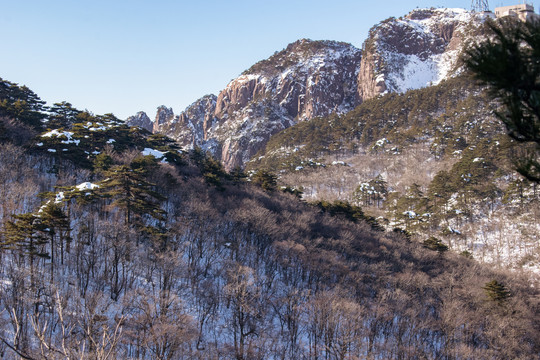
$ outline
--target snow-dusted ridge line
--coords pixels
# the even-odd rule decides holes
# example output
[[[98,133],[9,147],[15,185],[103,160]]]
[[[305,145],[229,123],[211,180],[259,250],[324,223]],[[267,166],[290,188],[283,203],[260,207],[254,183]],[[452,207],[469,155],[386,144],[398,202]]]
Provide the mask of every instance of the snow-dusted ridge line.
[[[492,15],[471,12],[464,9],[454,8],[415,9],[407,15],[398,19],[392,18],[382,22],[374,28],[369,41],[373,42],[376,56],[373,64],[375,71],[373,78],[374,84],[384,84],[380,93],[384,94],[394,92],[402,93],[412,89],[417,89],[438,84],[444,80],[462,73],[462,68],[459,62],[459,56],[470,34],[471,29],[479,26]],[[368,98],[376,96],[376,93],[370,93]]]
[[[346,113],[356,107],[360,102],[384,93],[399,92],[435,85],[446,79],[459,73],[458,58],[468,27],[480,24],[487,17],[457,8],[418,9],[399,19],[392,18],[384,21],[374,27],[367,42],[374,41],[374,50],[376,54],[368,65],[361,63],[367,55],[353,45],[335,41],[314,41],[302,38],[266,59],[258,62],[227,84],[223,90],[210,102],[206,96],[196,101],[178,115],[165,114],[165,107],[161,106],[153,124],[153,132],[160,132],[173,138],[186,150],[197,146],[211,151],[229,170],[237,166],[243,166],[268,140],[274,133],[302,121],[308,121],[315,117]],[[374,82],[362,90],[363,82]]]

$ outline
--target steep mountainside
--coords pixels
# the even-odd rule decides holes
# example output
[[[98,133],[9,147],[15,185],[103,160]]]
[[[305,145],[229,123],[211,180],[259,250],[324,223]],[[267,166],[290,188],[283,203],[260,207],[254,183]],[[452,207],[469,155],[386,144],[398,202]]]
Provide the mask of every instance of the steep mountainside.
[[[459,9],[417,9],[401,19],[390,18],[373,27],[363,46],[363,53],[349,44],[330,41],[299,40],[271,57],[256,64],[232,81],[217,96],[208,95],[198,100],[176,117],[169,110],[165,116],[161,106],[152,130],[172,137],[185,147],[199,146],[210,151],[229,169],[244,165],[268,140],[272,135],[299,122],[321,116],[346,113],[363,101],[387,92],[402,92],[435,84],[459,72],[458,55],[471,34],[475,34],[485,19],[485,15],[475,14]]]
[[[165,134],[171,134],[181,144],[188,147],[201,146],[209,140],[208,133],[215,119],[214,115],[217,97],[214,95],[207,95],[197,100],[187,108],[179,115],[163,123],[156,122],[155,127],[156,131]]]
[[[407,231],[420,242],[434,235],[457,252],[465,251],[479,260],[522,271],[540,273],[540,194],[535,185],[524,180],[514,169],[515,154],[524,151],[509,139],[503,125],[494,115],[498,105],[467,76],[459,76],[434,86],[399,94],[390,93],[367,101],[345,115],[320,118],[288,128],[272,138],[267,145],[248,165],[248,169],[271,169],[279,172],[281,185],[303,190],[305,200],[344,200],[360,206],[369,214],[374,216],[389,229],[398,227]]]
[[[436,238],[422,244],[409,240],[404,232],[386,231],[366,222],[361,209],[341,202],[312,205],[279,190],[260,172],[249,183],[241,173],[226,173],[219,162],[197,149],[187,153],[178,150],[170,139],[121,122],[112,115],[95,115],[72,108],[68,103],[47,109],[30,90],[21,94],[17,85],[0,81],[0,129],[7,135],[0,138],[0,358],[5,359],[272,359],[539,359],[540,345],[538,290],[532,280],[518,274],[496,270],[449,251]],[[166,107],[162,109],[163,119],[171,114]]]
[[[363,57],[358,79],[358,96],[363,100],[369,99],[381,94],[389,92],[403,92],[410,89],[415,89],[436,84],[459,71],[460,67],[458,59],[462,49],[471,36],[476,34],[480,26],[486,20],[486,15],[478,13],[472,13],[462,9],[418,9],[413,11],[406,16],[398,19],[390,18],[373,27],[363,46]]]
[[[181,145],[190,147],[196,145],[209,150],[230,169],[242,165],[264,145],[271,135],[300,121],[311,119],[316,116],[347,112],[357,105],[356,82],[360,60],[360,50],[348,44],[330,41],[314,41],[303,39],[287,46],[287,48],[256,64],[232,81],[217,96],[209,95],[198,100],[178,116],[154,123],[154,131],[164,133],[179,141]]]

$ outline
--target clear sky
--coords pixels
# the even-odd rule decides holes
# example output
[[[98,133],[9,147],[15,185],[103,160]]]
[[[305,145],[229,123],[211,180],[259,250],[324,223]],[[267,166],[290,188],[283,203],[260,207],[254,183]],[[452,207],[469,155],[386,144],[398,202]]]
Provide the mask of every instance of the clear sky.
[[[256,62],[271,55],[297,39],[336,40],[348,42],[360,48],[371,26],[391,16],[399,17],[418,7],[449,7],[470,8],[471,0],[369,0],[209,0],[203,1],[160,0],[0,0],[0,78],[28,86],[50,105],[56,102],[67,101],[80,109],[87,109],[96,114],[113,113],[122,120],[142,109],[153,119],[157,105],[171,106],[176,114],[203,95],[211,93],[217,94],[232,79]],[[511,5],[522,0],[490,2],[490,7]]]

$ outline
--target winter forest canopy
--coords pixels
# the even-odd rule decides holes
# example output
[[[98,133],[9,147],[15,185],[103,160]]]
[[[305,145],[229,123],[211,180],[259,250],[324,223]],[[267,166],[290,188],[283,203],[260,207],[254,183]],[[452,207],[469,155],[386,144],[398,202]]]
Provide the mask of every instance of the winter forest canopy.
[[[510,173],[510,141],[495,122],[480,128],[440,113],[440,124],[473,129],[456,141],[453,129],[428,128],[426,117],[405,116],[407,133],[394,131],[402,120],[395,111],[410,114],[430,113],[434,92],[445,106],[471,106],[471,99],[454,97],[457,88],[465,93],[478,91],[468,78],[457,78],[435,87],[369,100],[345,115],[318,118],[277,134],[266,147],[293,145],[311,129],[316,135],[281,167],[297,170],[297,166],[323,168],[308,156],[358,150],[358,145],[369,147],[375,156],[390,156],[385,149],[390,140],[407,152],[418,132],[438,137],[439,148],[427,149],[442,159],[458,150],[465,155],[452,163],[451,171],[438,171],[424,193],[422,185],[412,184],[398,194],[389,192],[390,184],[380,175],[355,185],[349,201],[338,199],[307,201],[307,189],[287,183],[293,172],[278,177],[269,155],[245,173],[240,167],[230,171],[203,149],[181,150],[171,138],[128,125],[111,114],[97,115],[76,109],[66,101],[48,107],[32,90],[0,78],[0,358],[12,359],[531,359],[540,357],[539,293],[534,275],[499,268],[477,261],[474,254],[449,249],[448,239],[459,239],[455,232],[442,234],[443,224],[472,223],[473,215],[448,212],[450,199],[473,208],[480,200],[489,199],[495,209],[503,193],[496,174]],[[504,188],[508,198],[521,198],[523,210],[538,204],[533,172],[530,183],[520,178]],[[513,104],[534,103],[538,91],[535,87],[530,101],[511,97],[522,90],[511,91],[502,103],[514,111]],[[538,122],[536,108],[531,105],[526,117]],[[497,132],[498,150],[486,138]],[[492,101],[483,91],[475,104]],[[332,169],[347,169],[346,162],[335,161]],[[470,149],[472,134],[483,138]],[[420,209],[435,215],[424,221]],[[304,153],[304,160],[291,158]]]

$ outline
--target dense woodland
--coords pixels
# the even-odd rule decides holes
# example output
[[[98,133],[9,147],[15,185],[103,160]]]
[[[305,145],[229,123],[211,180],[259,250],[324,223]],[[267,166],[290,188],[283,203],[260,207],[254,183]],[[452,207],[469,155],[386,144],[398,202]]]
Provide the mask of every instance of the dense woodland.
[[[346,116],[305,122],[272,138],[261,161],[273,161],[269,149],[293,148],[286,161],[279,159],[270,167],[282,164],[290,170],[302,166],[318,168],[316,157],[370,151],[383,157],[397,156],[411,149],[428,152],[450,167],[436,170],[425,196],[421,185],[404,187],[405,194],[389,194],[385,178],[376,175],[357,186],[354,201],[303,202],[301,189],[290,186],[280,190],[278,177],[259,164],[250,178],[239,169],[227,174],[221,164],[200,149],[183,153],[168,138],[125,125],[111,114],[97,115],[75,109],[66,102],[47,107],[31,89],[0,79],[0,357],[8,359],[484,359],[534,359],[540,357],[539,293],[534,278],[480,264],[467,253],[452,252],[435,234],[420,242],[410,237],[416,229],[436,231],[431,222],[415,221],[409,212],[395,228],[365,214],[362,207],[389,207],[398,216],[408,211],[430,211],[449,223],[450,212],[439,211],[457,191],[455,201],[471,207],[476,199],[510,193],[508,187],[487,188],[510,171],[512,146],[496,122],[472,123],[468,111],[489,112],[487,97],[462,77],[439,86],[368,101]],[[517,179],[514,192],[529,195],[532,186]],[[422,136],[439,139],[426,149],[415,147]]]
[[[540,353],[539,293],[529,278],[490,268],[466,257],[449,251],[436,238],[422,243],[411,241],[406,231],[385,231],[359,207],[344,202],[309,204],[299,199],[300,193],[289,188],[279,192],[275,175],[259,170],[250,182],[240,170],[226,173],[219,163],[197,148],[189,153],[178,151],[169,139],[126,126],[111,115],[97,116],[62,103],[47,108],[31,90],[2,79],[0,110],[0,357],[8,359],[398,359],[533,359]]]
[[[280,184],[301,190],[308,201],[345,201],[362,208],[388,230],[398,228],[408,232],[419,242],[434,236],[458,252],[465,252],[482,261],[526,271],[540,262],[538,239],[540,232],[540,192],[536,183],[526,179],[515,171],[517,159],[532,148],[508,138],[504,125],[494,116],[500,109],[500,103],[492,98],[484,86],[479,86],[467,73],[434,86],[399,94],[389,94],[365,102],[349,113],[300,123],[279,133],[270,139],[266,147],[247,166],[251,169],[280,169]]]

